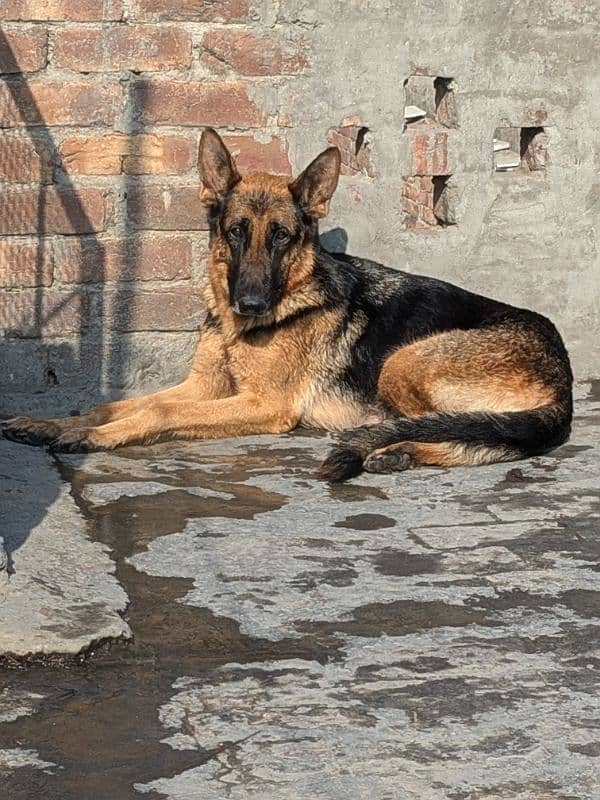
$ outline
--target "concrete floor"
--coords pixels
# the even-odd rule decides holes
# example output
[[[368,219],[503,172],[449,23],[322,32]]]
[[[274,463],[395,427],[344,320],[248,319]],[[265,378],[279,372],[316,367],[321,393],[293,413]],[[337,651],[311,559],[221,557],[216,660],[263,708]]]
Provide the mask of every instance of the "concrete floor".
[[[329,446],[327,438],[306,434],[155,447],[52,459],[43,452],[0,441],[0,468],[6,489],[0,518],[8,559],[0,578],[0,722],[0,776],[9,800],[41,796],[58,800],[118,800],[165,797],[173,800],[351,798],[410,800],[595,800],[600,797],[600,396],[597,385],[582,389],[572,441],[548,456],[517,463],[451,471],[417,470],[392,476],[365,475],[345,486],[329,487],[314,480],[314,468]]]

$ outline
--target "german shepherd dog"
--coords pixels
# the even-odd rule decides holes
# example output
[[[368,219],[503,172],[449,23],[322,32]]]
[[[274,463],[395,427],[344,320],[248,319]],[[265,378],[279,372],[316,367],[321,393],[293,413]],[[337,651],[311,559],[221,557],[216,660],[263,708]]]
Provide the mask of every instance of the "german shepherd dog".
[[[189,375],[180,385],[148,396],[109,403],[74,418],[41,420],[18,416],[2,426],[8,439],[70,452],[100,450],[172,439],[199,439],[288,432],[300,425],[344,433],[320,468],[320,477],[333,482],[351,478],[364,470],[381,473],[422,465],[447,467],[514,460],[546,452],[568,439],[572,414],[572,375],[565,346],[553,324],[541,315],[480,296],[438,280],[398,271],[368,260],[326,252],[318,243],[318,219],[325,217],[338,181],[341,157],[336,147],[325,150],[294,180],[262,173],[241,177],[228,150],[216,132],[206,128],[199,144],[201,199],[209,211],[210,251],[205,292],[207,315]]]

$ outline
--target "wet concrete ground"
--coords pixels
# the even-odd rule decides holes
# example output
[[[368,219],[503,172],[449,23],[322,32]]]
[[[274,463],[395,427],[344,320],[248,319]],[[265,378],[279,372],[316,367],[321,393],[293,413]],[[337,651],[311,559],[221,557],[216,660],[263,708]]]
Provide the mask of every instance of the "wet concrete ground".
[[[56,463],[58,494],[66,486],[83,516],[79,544],[113,560],[87,587],[94,600],[64,592],[65,574],[45,570],[43,590],[58,599],[45,607],[52,636],[59,636],[59,612],[65,620],[64,642],[89,638],[88,653],[81,659],[65,646],[65,655],[5,658],[0,675],[0,796],[9,800],[123,800],[146,797],[178,800],[352,798],[413,800],[594,800],[600,797],[600,479],[600,395],[593,390],[579,405],[573,440],[553,454],[524,462],[471,469],[413,471],[392,476],[364,476],[344,486],[329,487],[314,480],[315,467],[327,449],[327,438],[305,434],[121,450],[115,453],[63,457]],[[4,597],[11,598],[10,583],[32,563],[21,555],[29,546],[22,531]],[[120,635],[95,636],[101,625],[115,625],[113,613],[122,621]],[[127,610],[119,609],[117,589],[127,595]],[[87,549],[81,570],[90,571]],[[87,583],[74,573],[79,589]]]

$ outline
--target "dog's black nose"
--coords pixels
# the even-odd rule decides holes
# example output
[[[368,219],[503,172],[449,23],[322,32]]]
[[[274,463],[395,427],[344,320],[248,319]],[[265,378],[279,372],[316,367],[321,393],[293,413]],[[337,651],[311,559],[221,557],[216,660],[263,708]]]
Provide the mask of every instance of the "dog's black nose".
[[[244,296],[237,301],[235,310],[240,314],[245,315],[260,316],[265,314],[268,310],[268,305],[266,301],[256,296]]]

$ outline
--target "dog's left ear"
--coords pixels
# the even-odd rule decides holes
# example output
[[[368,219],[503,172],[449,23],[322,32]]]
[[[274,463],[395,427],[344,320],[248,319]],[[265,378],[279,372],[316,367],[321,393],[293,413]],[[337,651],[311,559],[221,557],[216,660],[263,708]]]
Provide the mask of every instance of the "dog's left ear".
[[[314,218],[324,218],[328,213],[331,198],[337,186],[341,163],[341,157],[338,148],[330,147],[317,156],[301,174],[290,184],[289,188],[295,200]]]
[[[200,140],[198,156],[198,168],[202,184],[200,198],[203,203],[210,205],[221,202],[233,186],[241,179],[231,155],[219,135],[211,128],[206,128],[203,132]]]

